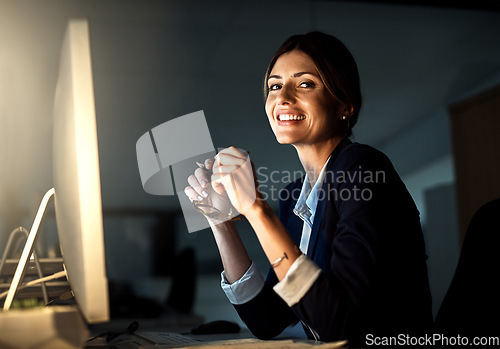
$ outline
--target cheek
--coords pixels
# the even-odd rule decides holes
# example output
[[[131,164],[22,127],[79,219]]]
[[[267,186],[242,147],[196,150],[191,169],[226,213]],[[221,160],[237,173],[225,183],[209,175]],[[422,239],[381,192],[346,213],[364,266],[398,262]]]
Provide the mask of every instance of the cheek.
[[[326,116],[326,119],[329,124],[335,124],[340,116],[339,113],[340,113],[339,109],[340,107],[339,103],[328,98],[325,98],[319,102],[318,105],[323,111]]]
[[[266,100],[265,109],[268,119],[268,121],[273,132],[276,136],[276,123],[274,122],[274,118],[273,114],[274,104],[270,98],[269,98],[267,99]]]
[[[272,98],[267,98],[266,101],[265,106],[265,110],[269,120],[271,121],[273,118],[273,103],[271,99]]]

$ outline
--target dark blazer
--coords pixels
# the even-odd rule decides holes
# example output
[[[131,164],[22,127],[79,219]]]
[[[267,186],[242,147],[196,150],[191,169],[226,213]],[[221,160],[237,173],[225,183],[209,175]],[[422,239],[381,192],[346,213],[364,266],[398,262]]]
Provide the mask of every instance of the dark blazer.
[[[309,337],[313,338],[310,328],[324,341],[348,339],[353,346],[365,345],[365,334],[391,335],[402,333],[421,333],[432,326],[431,299],[427,272],[425,247],[417,209],[410,195],[388,158],[374,148],[345,140],[335,149],[327,166],[326,175],[314,220],[307,254],[323,271],[306,294],[296,305],[289,307],[271,288],[279,281],[271,268],[263,289],[255,298],[244,304],[235,305],[236,310],[253,334],[260,338],[272,338],[280,333],[288,326],[301,320]],[[292,212],[300,193],[303,178],[287,186],[280,194],[280,219],[298,246],[304,222]]]

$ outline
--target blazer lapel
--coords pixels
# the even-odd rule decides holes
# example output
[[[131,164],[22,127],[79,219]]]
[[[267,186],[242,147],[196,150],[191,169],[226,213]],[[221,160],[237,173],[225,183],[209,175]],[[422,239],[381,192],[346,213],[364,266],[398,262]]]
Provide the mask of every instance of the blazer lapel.
[[[290,201],[286,202],[287,207],[280,207],[280,215],[282,215],[280,218],[284,224],[286,228],[296,245],[299,246],[301,238],[302,232],[303,221],[297,216],[293,213],[293,209],[296,204],[296,200],[293,195],[289,194]],[[293,193],[294,190],[301,189],[304,177],[297,180],[289,189],[290,193]]]
[[[314,259],[314,255],[316,250],[316,246],[319,232],[325,209],[326,203],[326,199],[319,201],[316,210],[314,218],[313,225],[309,242],[307,254],[313,261]],[[325,186],[327,183],[325,182],[322,187],[322,190],[325,190]]]
[[[313,261],[316,250],[318,237],[320,229],[324,216],[325,208],[327,205],[328,195],[319,195],[324,198],[319,201],[316,210],[313,223],[307,254]],[[344,148],[352,143],[349,139],[344,139],[333,151],[326,169],[326,171],[334,171],[334,167],[335,161],[338,156]],[[329,179],[331,176],[327,174],[323,183],[322,188],[324,194],[328,193],[329,187]]]

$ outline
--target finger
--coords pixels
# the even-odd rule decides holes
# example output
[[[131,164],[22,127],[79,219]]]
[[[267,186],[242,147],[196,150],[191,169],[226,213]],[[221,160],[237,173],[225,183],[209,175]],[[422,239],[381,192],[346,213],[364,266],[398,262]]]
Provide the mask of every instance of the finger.
[[[240,165],[215,165],[213,168],[213,174],[225,175],[230,174],[241,167]]]
[[[215,192],[220,195],[224,195],[225,190],[223,185],[221,183],[214,181],[212,181],[212,187]]]
[[[232,155],[232,156],[240,158],[245,159],[248,157],[248,152],[245,151],[241,149],[239,149],[233,146],[226,148],[219,151],[219,154],[225,154]]]
[[[205,160],[205,168],[208,170],[212,169],[212,167],[215,161],[213,158],[210,158]]]
[[[232,183],[231,173],[214,173],[211,177],[212,188],[220,195],[223,195],[223,193],[227,193],[228,190],[233,190],[234,188],[231,183]],[[229,185],[229,189],[225,187]]]
[[[220,151],[215,157],[224,155],[227,156],[231,156],[235,158],[238,158],[243,160],[247,158],[248,156],[249,155],[245,152],[243,152],[236,148],[232,147],[233,148],[227,148]]]
[[[214,182],[219,184],[223,184],[223,181],[228,174],[215,173],[211,176],[212,182]]]
[[[194,172],[194,176],[195,176],[199,184],[204,188],[206,188],[209,182],[206,170],[202,168],[197,168]]]
[[[197,200],[201,201],[202,200],[208,196],[208,192],[202,187],[197,178],[195,175],[190,175],[188,178],[188,182],[191,187],[196,191],[197,195]]]
[[[184,192],[185,194],[191,202],[196,201],[201,201],[203,198],[200,199],[201,196],[190,186],[186,186],[188,187],[185,187]]]
[[[216,157],[216,165],[236,165],[240,166],[248,159],[245,157],[239,157],[232,154],[224,153],[218,153]]]
[[[220,150],[218,154],[215,156],[216,162],[219,161],[218,157],[222,155],[229,155],[235,157],[233,158],[245,159],[248,157],[248,153],[243,150],[239,149],[235,147],[231,147]]]

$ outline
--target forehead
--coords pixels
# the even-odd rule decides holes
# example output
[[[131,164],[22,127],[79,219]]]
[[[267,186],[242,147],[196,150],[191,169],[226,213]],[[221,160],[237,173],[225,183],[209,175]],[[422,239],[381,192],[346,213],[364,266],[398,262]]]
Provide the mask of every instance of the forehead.
[[[308,55],[301,51],[297,50],[295,50],[282,54],[276,61],[271,71],[270,76],[277,75],[283,77],[287,77],[292,75],[298,72],[306,72],[314,74],[317,74],[317,68],[314,62]]]

